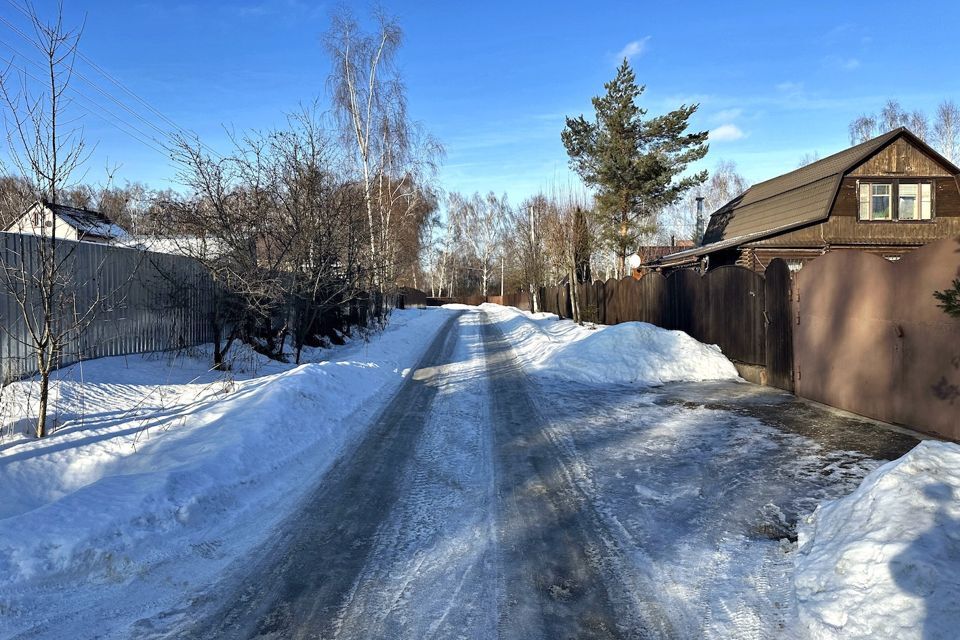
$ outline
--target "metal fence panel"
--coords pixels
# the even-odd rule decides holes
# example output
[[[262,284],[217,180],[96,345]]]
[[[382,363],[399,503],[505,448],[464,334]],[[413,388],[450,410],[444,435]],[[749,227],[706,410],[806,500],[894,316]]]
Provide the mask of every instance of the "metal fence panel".
[[[70,328],[59,357],[61,366],[93,358],[178,348],[211,341],[212,280],[200,264],[188,258],[83,242],[58,241],[57,248],[64,261],[58,272],[65,275],[56,299],[63,303],[57,314],[58,326]],[[34,342],[29,327],[38,327],[43,315],[36,310],[37,288],[31,284],[23,288],[23,281],[38,277],[41,265],[40,237],[0,232],[0,266],[8,275],[0,278],[0,382],[4,383],[36,371]]]

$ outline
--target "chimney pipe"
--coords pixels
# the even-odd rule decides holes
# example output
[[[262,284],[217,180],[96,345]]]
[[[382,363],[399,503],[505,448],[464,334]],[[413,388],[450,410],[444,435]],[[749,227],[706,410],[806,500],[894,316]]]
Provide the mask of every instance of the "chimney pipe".
[[[697,196],[696,199],[697,207],[695,231],[695,236],[694,240],[696,246],[701,246],[703,241],[703,236],[705,232],[704,209],[704,196]]]

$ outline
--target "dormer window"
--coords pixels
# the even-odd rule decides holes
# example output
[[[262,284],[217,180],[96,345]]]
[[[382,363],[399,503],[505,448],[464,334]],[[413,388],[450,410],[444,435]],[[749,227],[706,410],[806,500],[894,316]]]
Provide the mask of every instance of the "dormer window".
[[[933,191],[931,182],[918,182],[895,180],[871,182],[861,181],[858,186],[859,200],[859,220],[864,221],[919,221],[933,219]]]

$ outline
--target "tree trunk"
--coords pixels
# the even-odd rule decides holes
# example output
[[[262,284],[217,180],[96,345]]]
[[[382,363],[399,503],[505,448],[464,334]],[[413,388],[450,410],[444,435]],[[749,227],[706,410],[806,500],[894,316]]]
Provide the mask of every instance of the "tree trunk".
[[[573,264],[569,269],[569,292],[572,320],[578,324],[582,324],[582,319],[580,309],[579,293],[576,281],[576,268]]]
[[[211,318],[214,351],[213,356],[213,369],[217,371],[224,370],[225,349],[223,349],[223,336],[222,325],[214,312]]]
[[[505,291],[504,286],[505,261],[505,257],[501,256],[501,267],[500,290],[501,302],[502,304]]]
[[[46,369],[40,372],[39,409],[36,430],[36,437],[41,438],[46,437],[47,433],[47,417],[49,393],[49,385],[50,371]]]

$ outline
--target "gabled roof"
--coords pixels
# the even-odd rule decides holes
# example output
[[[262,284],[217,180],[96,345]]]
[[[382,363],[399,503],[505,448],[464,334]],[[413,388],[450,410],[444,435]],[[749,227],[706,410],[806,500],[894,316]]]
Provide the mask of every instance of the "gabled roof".
[[[72,227],[80,238],[93,238],[116,241],[130,239],[127,231],[99,212],[60,204],[52,204],[45,201],[38,201],[23,214],[27,215],[38,206],[42,206],[53,213],[62,221]],[[15,220],[8,228],[15,226]]]
[[[960,169],[926,144],[906,128],[901,127],[785,174],[754,185],[713,213],[704,236],[704,245],[695,249],[672,254],[661,259],[662,264],[684,262],[691,258],[781,233],[805,225],[823,221],[828,217],[844,176],[899,138],[904,137],[955,175],[960,174]]]
[[[98,212],[59,204],[53,205],[45,202],[44,205],[77,231],[78,235],[82,237],[94,237],[112,240],[124,239],[129,235],[124,229],[113,222],[106,216]]]

